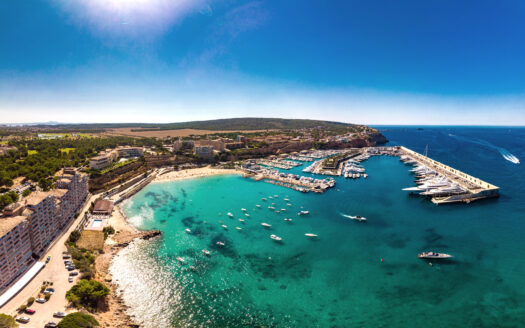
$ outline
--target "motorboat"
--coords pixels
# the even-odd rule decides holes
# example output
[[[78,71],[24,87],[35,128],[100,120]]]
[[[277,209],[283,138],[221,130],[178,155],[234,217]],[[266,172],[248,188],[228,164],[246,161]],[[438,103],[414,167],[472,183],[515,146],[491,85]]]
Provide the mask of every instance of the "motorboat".
[[[267,201],[267,199],[265,198],[260,199],[263,201]]]
[[[186,261],[181,257],[176,257],[177,261],[179,261],[179,263],[184,264],[186,264]]]
[[[242,230],[242,228],[240,227],[236,227],[237,230]]]
[[[188,228],[186,228],[185,231],[189,234],[191,234],[191,230]]]
[[[284,220],[288,222],[292,222],[292,219],[290,218],[284,218]]]
[[[303,210],[299,212],[298,211],[298,215],[308,215],[309,213],[309,211]]]
[[[241,211],[246,212],[246,209],[245,208],[241,208]]]
[[[451,255],[443,253],[431,252],[423,252],[419,254],[418,253],[418,258],[423,259],[448,259],[454,257]]]
[[[268,209],[275,210],[275,207],[273,206],[269,206]]]
[[[364,222],[368,220],[364,217],[360,216],[349,216],[347,217],[353,220],[359,221],[360,222]]]
[[[229,217],[233,217],[233,214],[230,212],[229,212],[227,214]]]
[[[318,235],[311,233],[305,233],[305,236],[313,238],[318,237]]]
[[[222,228],[227,229],[227,226],[223,224],[224,225],[221,225]]]
[[[210,256],[210,251],[205,249],[202,250],[202,251],[205,255]]]
[[[246,218],[247,217],[249,217],[251,216],[247,213],[245,213]]]
[[[240,222],[245,222],[245,220],[243,219],[239,219]]]
[[[269,236],[271,237],[270,238],[273,240],[278,241],[282,241],[282,238],[277,236],[273,234]]]
[[[257,204],[256,206],[257,208],[261,208],[261,205]]]
[[[285,212],[286,210],[287,209],[283,208],[279,210],[282,212]]]
[[[217,244],[215,245],[221,246],[225,246],[225,243],[220,241],[219,241],[215,243]]]
[[[264,222],[260,224],[264,227],[268,227],[267,228],[271,227],[271,225],[267,223]]]

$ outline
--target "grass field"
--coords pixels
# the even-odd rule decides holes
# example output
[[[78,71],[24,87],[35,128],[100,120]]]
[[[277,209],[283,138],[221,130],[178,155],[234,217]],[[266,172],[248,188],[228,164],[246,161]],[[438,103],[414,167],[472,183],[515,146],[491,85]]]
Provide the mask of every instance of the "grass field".
[[[28,150],[28,155],[34,155],[38,153],[38,151],[36,150]]]
[[[99,250],[103,249],[104,243],[104,235],[103,231],[87,230],[83,230],[79,239],[76,244],[79,248],[83,248],[91,250]]]
[[[73,151],[77,148],[61,148],[60,151],[64,153],[64,152],[66,153],[70,153],[68,152]]]

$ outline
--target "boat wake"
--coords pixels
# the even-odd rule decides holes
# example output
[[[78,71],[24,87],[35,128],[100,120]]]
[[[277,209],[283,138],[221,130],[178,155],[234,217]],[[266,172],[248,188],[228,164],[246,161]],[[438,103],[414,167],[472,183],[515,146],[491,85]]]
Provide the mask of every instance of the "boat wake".
[[[459,136],[452,134],[448,134],[449,136],[461,141],[468,142],[484,146],[498,151],[504,159],[511,162],[515,164],[520,164],[520,160],[514,155],[504,148],[496,146],[487,141],[480,139],[474,138],[470,138]]]
[[[354,218],[356,217],[351,215],[340,213],[341,216],[352,219],[353,218]]]

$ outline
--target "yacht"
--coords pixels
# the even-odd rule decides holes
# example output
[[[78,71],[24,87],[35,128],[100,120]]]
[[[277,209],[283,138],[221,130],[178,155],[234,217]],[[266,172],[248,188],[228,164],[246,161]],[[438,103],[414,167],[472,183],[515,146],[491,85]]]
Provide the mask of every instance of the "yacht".
[[[242,228],[240,227],[236,227],[237,230],[242,230]]]
[[[284,220],[288,222],[292,222],[292,219],[290,218],[284,218]]]
[[[448,259],[454,257],[451,255],[443,253],[431,252],[423,252],[419,254],[418,253],[418,258],[423,259]]]
[[[221,246],[225,246],[225,243],[220,241],[219,241],[215,243],[217,244],[215,245]]]
[[[291,200],[287,198],[284,198],[284,202],[285,201],[289,202]]]
[[[275,208],[276,207],[270,206],[269,205],[268,209],[274,210]]]
[[[260,199],[263,201],[267,201],[267,199],[265,198]]]
[[[287,209],[283,208],[279,210],[282,212],[285,212],[286,210]]]
[[[179,260],[179,263],[184,264],[187,262],[181,257],[177,257],[178,258],[176,258],[178,262]]]
[[[292,204],[290,203],[288,203],[287,206],[292,206]]]
[[[262,206],[258,204],[257,203],[256,207],[259,208]]]
[[[222,228],[227,229],[227,226],[223,224],[224,225],[221,225]]]
[[[242,219],[239,219],[240,222],[244,222],[246,220]]]
[[[205,249],[202,250],[202,251],[205,255],[210,256],[210,251],[209,251]]]
[[[249,217],[251,216],[247,213],[245,213],[246,218],[247,217]]]
[[[262,224],[261,222],[261,225],[268,228],[272,226],[271,225],[267,223],[263,222]]]
[[[189,234],[191,234],[191,230],[188,228],[186,228],[185,231]]]
[[[272,196],[275,198],[276,198],[280,197],[277,195]]]
[[[298,211],[298,215],[308,215],[309,213],[309,211],[303,210],[299,212]]]
[[[229,212],[227,214],[229,217],[233,217],[233,214],[230,212]]]
[[[269,236],[271,237],[270,238],[276,241],[282,241],[282,238],[277,236],[273,234]]]
[[[246,212],[246,209],[245,208],[241,208],[241,211]]]
[[[305,233],[305,236],[313,238],[317,237],[318,235],[311,233]]]

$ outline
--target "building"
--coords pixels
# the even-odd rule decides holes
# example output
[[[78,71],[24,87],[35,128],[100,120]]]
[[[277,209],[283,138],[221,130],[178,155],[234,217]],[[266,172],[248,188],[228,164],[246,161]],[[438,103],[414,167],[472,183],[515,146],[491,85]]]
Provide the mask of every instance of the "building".
[[[102,154],[104,155],[99,155],[92,158],[91,158],[89,163],[90,169],[99,170],[100,170],[109,166],[113,163],[112,156],[109,154]]]
[[[199,157],[210,160],[214,158],[213,146],[195,146],[194,149],[194,154]]]
[[[6,206],[0,218],[0,293],[18,277],[27,270],[33,259],[44,255],[48,247],[72,220],[83,205],[88,194],[88,175],[80,174],[70,170],[66,170],[69,174],[62,175],[57,182],[59,188],[46,192],[34,192],[23,199],[23,201]]]
[[[144,155],[144,151],[142,147],[131,147],[127,146],[125,147],[119,147],[116,149],[118,153],[118,157],[122,157],[126,158],[133,157],[141,157]]]
[[[112,201],[104,199],[99,199],[95,204],[93,210],[93,214],[96,215],[111,215],[113,209],[113,205],[114,205]]]
[[[218,139],[214,140],[209,140],[205,139],[203,140],[198,140],[194,141],[194,146],[209,146],[213,147],[214,150],[222,152],[223,151],[225,151],[225,144],[223,140]]]
[[[244,143],[242,142],[230,142],[225,144],[225,148],[230,150],[239,149],[244,147]]]
[[[242,135],[237,135],[236,138],[236,142],[243,143],[244,145],[245,141],[245,137]]]
[[[7,287],[20,275],[26,271],[32,262],[31,240],[29,235],[28,222],[27,218],[23,216],[13,216],[15,217],[0,218],[0,292]]]

